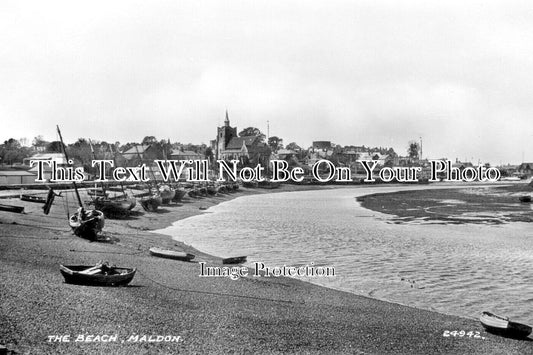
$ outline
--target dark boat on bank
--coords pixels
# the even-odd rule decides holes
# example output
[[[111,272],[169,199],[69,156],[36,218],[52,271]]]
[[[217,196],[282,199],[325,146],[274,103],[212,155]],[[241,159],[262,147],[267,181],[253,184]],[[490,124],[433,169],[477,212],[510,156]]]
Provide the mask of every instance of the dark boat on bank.
[[[207,193],[212,196],[217,194],[219,189],[219,187],[214,184],[209,184],[207,187]]]
[[[176,192],[172,187],[168,185],[162,184],[163,185],[159,185],[158,189],[162,200],[162,204],[169,204],[171,200],[172,201],[175,196]]]
[[[60,271],[64,278],[66,283],[79,285],[100,286],[116,286],[127,285],[133,278],[136,272],[136,268],[125,268],[110,266],[106,263],[100,263],[94,266],[76,265],[60,265]]]
[[[532,197],[529,195],[524,195],[519,197],[520,202],[527,203],[531,202],[532,201]]]
[[[247,261],[247,256],[240,256],[236,257],[233,257],[225,258],[222,260],[223,264],[241,264]]]
[[[177,202],[181,202],[183,198],[186,194],[187,196],[187,190],[184,189],[180,187],[179,188],[175,188],[175,195],[172,201]]]
[[[102,211],[94,209],[90,210],[87,210],[82,207],[80,207],[77,212],[69,217],[69,224],[73,231],[74,235],[87,239],[92,240],[96,240],[99,232],[101,232],[104,226],[105,222],[104,214]]]
[[[96,198],[92,201],[90,203],[94,205],[96,209],[101,211],[108,217],[124,217],[129,215],[130,211],[136,204],[136,200],[133,198],[125,198],[121,196],[115,199],[107,198]]]
[[[0,204],[0,210],[3,211],[11,212],[16,213],[23,213],[24,211],[24,207],[22,206],[16,206],[12,205]]]
[[[532,331],[532,327],[527,325],[510,321],[509,318],[496,315],[492,313],[488,312],[483,312],[480,317],[480,321],[482,325],[488,332],[512,338],[524,338],[528,336]]]
[[[75,181],[72,182],[75,191],[75,195],[79,206],[78,210],[72,215],[68,217],[69,224],[75,235],[88,240],[97,240],[99,232],[103,229],[105,222],[104,215],[101,211],[94,209],[96,210],[85,209],[84,207]],[[66,160],[69,161],[59,126],[57,126],[57,130],[60,140],[62,150]],[[49,193],[53,194],[52,189]]]
[[[162,202],[162,197],[158,194],[151,194],[151,195],[144,197],[140,199],[140,203],[144,210],[150,212],[156,212],[159,206],[161,206]]]
[[[40,203],[46,203],[46,199],[45,197],[28,194],[21,194],[20,196],[20,200],[29,202]]]

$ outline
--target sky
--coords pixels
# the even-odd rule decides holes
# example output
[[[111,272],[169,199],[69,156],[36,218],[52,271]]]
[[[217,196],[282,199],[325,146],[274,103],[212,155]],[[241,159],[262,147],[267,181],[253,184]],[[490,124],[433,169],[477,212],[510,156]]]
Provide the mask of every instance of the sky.
[[[146,135],[183,143],[207,143],[216,137],[216,127],[223,124],[227,108],[232,127],[256,127],[271,135],[307,148],[314,140],[329,140],[337,144],[392,147],[399,155],[406,155],[409,141],[422,139],[423,157],[456,159],[495,164],[533,162],[533,6],[530,1],[378,1],[256,1],[4,1],[0,1],[0,140],[27,138],[29,144],[36,135],[56,141],[55,125],[59,125],[68,144],[82,137],[113,142],[140,142]]]

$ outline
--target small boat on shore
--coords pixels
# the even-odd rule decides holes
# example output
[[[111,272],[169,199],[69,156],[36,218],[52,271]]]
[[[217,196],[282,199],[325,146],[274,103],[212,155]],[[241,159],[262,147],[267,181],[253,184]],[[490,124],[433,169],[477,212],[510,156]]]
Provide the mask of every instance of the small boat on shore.
[[[236,257],[233,257],[225,258],[222,260],[223,264],[241,264],[247,261],[247,256],[240,256]]]
[[[129,215],[130,211],[136,204],[136,199],[123,198],[121,195],[121,198],[115,199],[98,197],[88,203],[94,205],[96,210],[100,210],[108,217],[125,217]]]
[[[180,187],[179,188],[175,188],[175,195],[173,199],[171,200],[174,202],[181,202],[181,201],[186,194],[187,196],[187,191],[184,189]]]
[[[69,224],[75,235],[95,242],[98,238],[98,235],[104,227],[105,219],[103,212],[96,210],[86,210],[83,205],[75,179],[72,182],[79,208],[74,214],[69,216],[67,211],[67,216]],[[62,150],[66,161],[69,161],[59,126],[56,126],[60,141]],[[48,199],[51,203],[55,194],[51,188],[48,195]],[[44,209],[46,214],[50,206],[45,205]]]
[[[40,203],[46,203],[46,199],[45,197],[27,194],[21,194],[20,196],[20,200],[29,202]]]
[[[217,194],[219,190],[219,187],[214,184],[209,184],[207,187],[207,193],[212,196]]]
[[[150,212],[156,212],[159,206],[161,206],[162,202],[162,197],[157,194],[153,194],[151,195],[140,199],[140,203],[144,210]]]
[[[532,327],[524,324],[509,321],[509,318],[496,315],[492,313],[488,312],[483,312],[480,317],[480,321],[483,326],[488,332],[508,337],[515,338],[524,338],[528,336],[532,331]]]
[[[196,257],[194,256],[196,255],[172,250],[157,248],[159,247],[153,247],[149,249],[149,251],[151,255],[159,257],[172,259],[186,261],[190,261]]]
[[[105,222],[104,215],[102,211],[96,210],[87,210],[81,207],[80,207],[77,212],[69,217],[69,224],[73,231],[75,235],[87,239],[92,240],[96,240],[99,232],[103,229]]]
[[[24,207],[22,206],[16,206],[12,205],[0,204],[0,211],[4,211],[16,213],[23,213],[24,211]]]
[[[531,202],[532,201],[532,197],[529,195],[524,195],[519,197],[520,202],[527,203]]]
[[[80,285],[103,286],[116,286],[127,285],[133,278],[136,272],[136,268],[125,268],[110,266],[106,263],[99,263],[94,266],[76,265],[60,265],[60,271],[64,278],[66,283]]]
[[[172,201],[175,196],[176,192],[175,191],[171,186],[167,185],[160,185],[158,188],[162,201],[162,204],[166,205],[170,203],[170,201]]]

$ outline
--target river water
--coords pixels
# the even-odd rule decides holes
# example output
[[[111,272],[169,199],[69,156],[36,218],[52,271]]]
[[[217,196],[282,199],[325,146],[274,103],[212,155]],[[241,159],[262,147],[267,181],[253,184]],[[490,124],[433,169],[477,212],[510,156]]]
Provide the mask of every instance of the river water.
[[[461,225],[421,224],[390,224],[391,216],[362,208],[356,200],[357,196],[372,193],[410,189],[414,187],[360,187],[244,196],[212,207],[203,214],[182,220],[159,232],[167,234],[200,250],[222,257],[248,255],[248,264],[258,261],[270,266],[297,265],[326,265],[335,267],[335,277],[309,278],[304,280],[332,288],[424,309],[467,317],[476,318],[485,310],[509,316],[518,321],[533,323],[533,228],[525,223],[513,223],[502,225],[465,224]]]

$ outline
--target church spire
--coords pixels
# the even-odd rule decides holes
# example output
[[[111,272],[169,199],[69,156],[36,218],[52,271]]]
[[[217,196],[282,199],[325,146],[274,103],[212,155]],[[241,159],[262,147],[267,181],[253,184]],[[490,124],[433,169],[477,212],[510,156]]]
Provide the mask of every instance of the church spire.
[[[229,123],[229,118],[227,108],[226,110],[226,114],[224,124],[225,122],[225,126],[229,127],[230,121]]]

